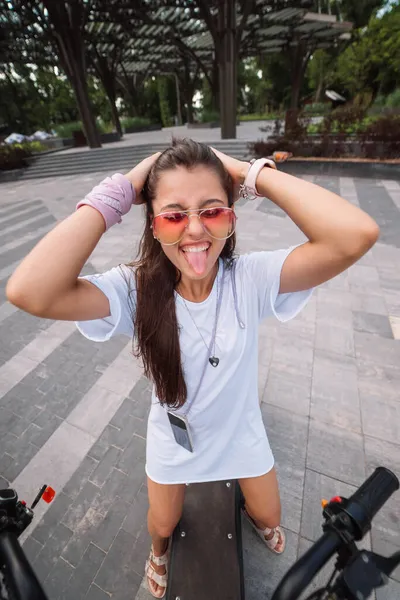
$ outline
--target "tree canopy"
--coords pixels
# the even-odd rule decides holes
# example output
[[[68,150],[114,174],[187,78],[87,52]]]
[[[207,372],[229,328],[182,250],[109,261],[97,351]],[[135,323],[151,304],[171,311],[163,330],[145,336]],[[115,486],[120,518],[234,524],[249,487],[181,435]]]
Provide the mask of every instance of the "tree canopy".
[[[25,133],[68,121],[82,120],[88,137],[97,145],[96,116],[112,124],[120,132],[119,115],[146,117],[153,121],[168,123],[181,111],[186,119],[192,120],[195,115],[192,100],[196,92],[201,92],[204,109],[219,111],[220,70],[217,63],[221,54],[219,9],[222,0],[38,0],[0,0],[0,123]],[[400,7],[380,0],[309,0],[294,2],[283,0],[237,0],[237,108],[239,113],[262,113],[284,109],[308,102],[323,100],[325,87],[332,87],[350,99],[363,97],[365,102],[371,102],[377,95],[388,94],[400,86]],[[346,22],[353,22],[351,36],[332,37]],[[176,92],[177,81],[180,89],[180,108]]]

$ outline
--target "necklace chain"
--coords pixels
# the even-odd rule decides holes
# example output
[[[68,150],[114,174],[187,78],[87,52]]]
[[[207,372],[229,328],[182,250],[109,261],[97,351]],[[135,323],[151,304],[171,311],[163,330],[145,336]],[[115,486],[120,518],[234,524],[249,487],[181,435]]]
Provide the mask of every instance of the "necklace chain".
[[[209,347],[205,341],[203,336],[195,321],[193,316],[186,302],[185,297],[181,296],[187,311],[199,334],[207,350],[209,349]],[[217,319],[218,305],[219,291],[218,270],[217,272],[216,279],[217,277],[216,288],[217,293],[216,302],[216,307],[215,320]],[[213,347],[213,358],[217,360],[219,363],[219,359],[215,356],[216,338],[216,336],[214,336]]]

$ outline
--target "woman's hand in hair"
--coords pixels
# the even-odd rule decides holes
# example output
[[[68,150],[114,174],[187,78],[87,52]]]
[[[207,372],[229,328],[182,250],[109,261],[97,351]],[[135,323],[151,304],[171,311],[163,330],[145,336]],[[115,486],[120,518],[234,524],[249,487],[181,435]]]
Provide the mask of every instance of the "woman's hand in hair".
[[[136,194],[136,199],[133,204],[142,204],[144,201],[141,192],[144,186],[147,177],[152,167],[160,155],[162,153],[158,152],[146,158],[139,163],[129,172],[125,175],[132,184],[135,190]]]
[[[245,178],[251,164],[245,161],[241,161],[235,158],[229,156],[212,147],[211,147],[216,156],[220,159],[224,166],[231,176],[235,184],[238,185],[243,184]]]

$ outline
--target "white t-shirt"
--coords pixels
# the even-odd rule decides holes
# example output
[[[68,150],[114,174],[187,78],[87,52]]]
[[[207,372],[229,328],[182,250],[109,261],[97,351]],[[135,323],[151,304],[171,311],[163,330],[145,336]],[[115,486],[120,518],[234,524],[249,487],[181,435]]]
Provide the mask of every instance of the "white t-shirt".
[[[255,252],[237,258],[235,274],[238,308],[245,327],[240,328],[235,309],[231,272],[227,268],[222,282],[223,267],[220,259],[218,277],[218,286],[225,285],[217,329],[215,354],[220,360],[218,367],[208,365],[198,394],[187,415],[193,442],[193,454],[178,445],[174,438],[165,408],[160,405],[153,389],[147,432],[146,473],[153,481],[164,484],[205,482],[259,476],[266,473],[273,467],[274,461],[262,419],[258,395],[258,325],[261,320],[272,315],[284,322],[294,317],[307,302],[313,290],[279,295],[280,276],[283,263],[293,248],[287,250]],[[207,351],[204,341],[209,344],[215,319],[217,288],[217,278],[209,297],[201,303],[186,302],[176,293],[177,320],[180,327],[180,347],[189,403],[196,390],[207,358]],[[85,277],[103,291],[110,303],[110,316],[104,319],[80,322],[76,325],[83,335],[94,341],[105,341],[117,334],[133,335],[133,318],[135,303],[135,280],[133,270],[122,265],[103,274]],[[177,413],[186,413],[184,405]]]

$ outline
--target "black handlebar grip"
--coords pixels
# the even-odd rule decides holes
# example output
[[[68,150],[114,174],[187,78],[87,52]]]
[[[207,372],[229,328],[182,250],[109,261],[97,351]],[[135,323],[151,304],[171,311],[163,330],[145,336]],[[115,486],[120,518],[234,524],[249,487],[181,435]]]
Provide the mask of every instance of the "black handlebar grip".
[[[356,528],[356,540],[360,540],[370,528],[372,519],[394,492],[399,489],[399,481],[395,474],[385,467],[378,467],[353,495],[349,498],[345,510],[351,518]]]

